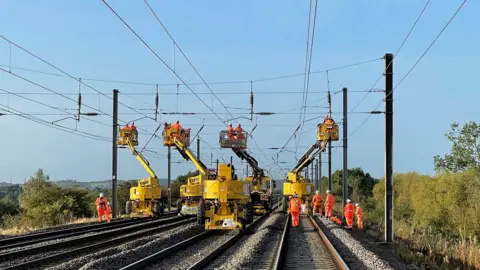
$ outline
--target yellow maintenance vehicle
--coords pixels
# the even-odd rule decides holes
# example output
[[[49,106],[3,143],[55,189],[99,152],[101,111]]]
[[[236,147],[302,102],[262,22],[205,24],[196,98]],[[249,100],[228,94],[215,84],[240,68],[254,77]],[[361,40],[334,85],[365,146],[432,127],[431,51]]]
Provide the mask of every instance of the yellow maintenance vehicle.
[[[258,166],[258,161],[249,154],[245,149],[238,148],[234,147],[236,148],[232,148],[233,152],[241,159],[246,161],[252,169],[252,175],[246,176],[246,181],[250,182],[252,189],[250,195],[255,215],[256,214],[263,214],[270,213],[272,209],[272,191],[276,186],[275,181],[269,177],[265,175],[265,171]]]
[[[306,179],[301,175],[301,171],[309,165],[317,154],[325,151],[328,141],[339,141],[339,129],[337,124],[329,117],[325,118],[324,122],[317,125],[317,140],[304,154],[299,160],[293,170],[289,172],[286,181],[283,186],[283,194],[284,196],[282,202],[283,210],[287,211],[288,206],[287,205],[288,197],[296,194],[301,201],[302,205],[302,213],[309,214],[311,211],[311,205],[310,198],[314,193],[314,184],[306,182]]]
[[[217,165],[217,169],[215,174],[210,174],[206,177],[202,175],[204,177],[202,182],[203,190],[202,198],[199,203],[198,207],[197,218],[198,222],[205,225],[205,230],[233,230],[238,228],[242,229],[253,221],[253,209],[250,197],[250,183],[237,178],[233,164],[221,163]],[[246,146],[246,136],[243,136],[243,139],[239,139],[236,143]],[[226,146],[222,142],[222,138],[225,134],[221,131],[220,136],[220,143],[222,147]],[[247,135],[245,133],[240,135]]]
[[[186,184],[180,187],[180,199],[177,200],[177,210],[180,216],[194,216],[198,214],[198,206],[203,194],[203,182],[207,179],[215,179],[215,171],[209,170],[189,148],[190,142],[190,129],[185,130],[178,126],[165,123],[163,134],[163,146],[174,146],[182,156],[184,159],[192,161],[199,173],[195,176],[189,177]]]
[[[161,197],[161,191],[156,174],[150,166],[150,164],[141,153],[136,150],[135,146],[138,146],[138,137],[135,130],[127,125],[119,130],[117,143],[121,148],[128,147],[132,153],[145,169],[149,175],[149,177],[138,180],[138,186],[130,188],[130,200],[126,202],[125,208],[126,214],[132,217],[138,217],[149,216],[156,218],[164,214],[164,203]]]

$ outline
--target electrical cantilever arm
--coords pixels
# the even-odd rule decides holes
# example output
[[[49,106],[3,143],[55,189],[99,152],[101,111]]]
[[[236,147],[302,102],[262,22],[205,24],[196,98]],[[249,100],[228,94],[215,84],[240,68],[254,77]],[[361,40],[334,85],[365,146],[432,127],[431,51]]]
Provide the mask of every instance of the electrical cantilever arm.
[[[231,148],[234,152],[240,159],[244,160],[252,167],[253,171],[253,178],[257,180],[261,180],[261,178],[265,176],[264,174],[264,170],[258,166],[258,161],[249,154],[248,154],[246,150],[239,148]]]
[[[151,167],[149,161],[139,152],[136,149],[129,139],[128,138],[127,143],[129,148],[131,152],[142,165],[149,175],[150,177],[149,181],[153,179],[157,179],[157,177],[155,173]]]
[[[208,177],[209,173],[208,168],[200,161],[190,149],[179,140],[176,138],[174,138],[174,141],[176,148],[185,160],[191,160],[197,169],[200,173],[201,174]]]

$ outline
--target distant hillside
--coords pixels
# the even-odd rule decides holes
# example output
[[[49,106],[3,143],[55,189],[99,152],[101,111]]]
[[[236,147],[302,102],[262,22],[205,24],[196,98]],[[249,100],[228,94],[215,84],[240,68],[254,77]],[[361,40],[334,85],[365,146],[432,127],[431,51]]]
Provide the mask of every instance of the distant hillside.
[[[88,189],[93,190],[97,188],[102,189],[110,189],[111,187],[111,180],[93,181],[87,181],[67,180],[58,180],[53,182],[55,183],[55,184],[63,188],[81,187],[84,188]],[[166,179],[159,179],[160,183],[160,185],[167,185],[168,180]],[[125,180],[119,180],[119,182],[123,181],[127,181]]]
[[[6,187],[11,186],[14,184],[4,182],[0,182],[0,187]]]

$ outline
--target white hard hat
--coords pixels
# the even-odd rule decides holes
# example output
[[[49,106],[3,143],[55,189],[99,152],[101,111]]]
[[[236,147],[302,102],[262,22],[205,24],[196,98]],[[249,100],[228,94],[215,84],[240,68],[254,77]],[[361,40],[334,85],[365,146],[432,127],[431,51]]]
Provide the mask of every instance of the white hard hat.
[[[331,191],[329,190],[325,191],[328,193],[331,193]]]
[[[110,202],[107,202],[107,205],[110,205]]]
[[[346,202],[349,203],[352,201],[349,199],[347,199]]]
[[[102,197],[105,195],[102,193],[100,193],[99,196]]]
[[[320,191],[316,190],[316,194],[319,194],[319,192]]]
[[[359,205],[359,203],[356,203],[355,206],[358,207]]]

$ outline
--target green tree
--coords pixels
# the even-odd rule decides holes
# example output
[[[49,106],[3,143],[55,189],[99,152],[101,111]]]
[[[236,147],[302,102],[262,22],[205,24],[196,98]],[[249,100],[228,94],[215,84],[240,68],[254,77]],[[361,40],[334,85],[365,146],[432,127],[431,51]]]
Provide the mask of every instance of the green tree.
[[[378,181],[369,174],[364,172],[362,168],[354,168],[348,169],[348,193],[350,199],[357,202],[365,200],[367,198],[372,196],[373,188]],[[336,170],[332,175],[332,193],[337,197],[341,198],[342,194],[343,184],[343,170]],[[328,178],[326,178],[326,181],[322,181],[322,184],[328,186]],[[325,184],[323,182],[327,182]]]
[[[453,123],[451,126],[451,131],[447,134],[445,134],[448,139],[452,144],[451,153],[447,154],[441,157],[437,154],[434,158],[434,167],[437,172],[447,171],[448,172],[462,172],[471,168],[478,169],[480,165],[480,126],[471,120],[470,122],[465,123],[461,129],[458,123]]]
[[[85,217],[92,216],[91,206],[93,203],[87,190],[80,188],[75,188],[63,189],[52,183],[47,175],[46,176],[41,168],[35,174],[26,181],[23,187],[23,192],[20,197],[20,206],[23,212],[22,219],[28,225],[36,227],[51,226],[60,224],[77,217]]]

